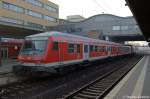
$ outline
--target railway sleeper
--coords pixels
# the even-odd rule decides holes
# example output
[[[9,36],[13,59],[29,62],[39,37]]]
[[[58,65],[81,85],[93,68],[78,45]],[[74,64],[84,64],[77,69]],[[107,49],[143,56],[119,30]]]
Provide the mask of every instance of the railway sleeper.
[[[89,99],[94,99],[100,95],[89,95],[81,93],[80,92],[77,96],[82,98]]]
[[[100,84],[91,85],[94,87],[102,88],[107,86],[107,84],[103,85],[102,84],[98,85]]]
[[[92,86],[88,88],[91,89],[102,90],[105,88],[103,87],[95,87]]]
[[[85,94],[94,95],[99,95],[99,93],[87,91],[82,91],[81,93]]]
[[[85,99],[87,98],[83,98],[76,96],[75,96],[71,99]]]
[[[85,90],[96,92],[102,92],[102,90],[92,89],[93,88],[88,88]]]
[[[102,91],[101,90],[97,90],[89,89],[84,90],[87,91],[97,93],[101,93]]]

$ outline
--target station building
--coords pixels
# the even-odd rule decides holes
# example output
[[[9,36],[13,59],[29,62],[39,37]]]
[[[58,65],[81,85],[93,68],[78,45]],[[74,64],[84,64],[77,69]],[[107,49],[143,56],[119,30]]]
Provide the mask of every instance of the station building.
[[[83,16],[77,15],[69,15],[71,16],[67,16],[67,20],[71,22],[79,22],[84,20],[85,18]]]
[[[53,27],[49,27],[49,30],[54,30],[58,31],[65,32],[77,35],[84,36],[97,39],[101,39],[108,40],[120,43],[121,41],[121,43],[125,41],[129,41],[144,40],[144,38],[138,25],[135,20],[133,16],[123,17],[118,16],[110,14],[99,14],[83,20],[79,22],[69,22],[71,21],[61,19],[59,22],[59,25]]]
[[[48,0],[0,0],[0,36],[7,35],[7,34],[10,35],[15,36],[18,32],[22,32],[19,34],[22,34],[22,38],[24,36],[30,35],[34,33],[41,32],[45,31],[46,27],[49,26],[56,26],[58,23],[59,12],[59,8],[58,5],[53,3]]]

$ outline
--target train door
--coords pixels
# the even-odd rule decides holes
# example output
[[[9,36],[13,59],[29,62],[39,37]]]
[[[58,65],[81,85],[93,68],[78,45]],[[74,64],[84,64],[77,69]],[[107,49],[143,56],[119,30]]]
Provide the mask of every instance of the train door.
[[[58,53],[59,60],[59,64],[63,63],[62,62],[62,44],[59,42],[58,46],[59,54]]]
[[[8,48],[1,48],[1,58],[3,59],[7,59],[8,57]]]
[[[84,60],[88,60],[89,58],[89,45],[84,45],[83,48],[83,58]]]
[[[111,56],[111,46],[107,46],[108,50],[107,49],[108,53],[108,56]]]
[[[65,50],[66,46],[65,48],[66,44],[67,43],[61,42],[59,44],[59,63],[62,64],[64,64],[62,63],[66,60],[64,60],[65,54]]]

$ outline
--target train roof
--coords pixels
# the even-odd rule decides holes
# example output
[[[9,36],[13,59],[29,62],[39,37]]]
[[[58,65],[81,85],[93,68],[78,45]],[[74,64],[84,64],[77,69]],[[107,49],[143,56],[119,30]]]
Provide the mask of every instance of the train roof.
[[[33,38],[43,38],[48,39],[48,37],[52,36],[57,37],[61,36],[62,37],[66,37],[68,39],[73,39],[74,38],[76,40],[80,40],[90,42],[98,42],[110,44],[119,45],[121,44],[117,43],[101,40],[95,39],[94,39],[86,37],[75,35],[61,32],[55,31],[49,31],[51,32],[46,32],[32,35],[28,36],[26,36],[26,39]]]
[[[22,39],[8,38],[1,38],[1,42],[16,43],[23,43],[24,40]]]

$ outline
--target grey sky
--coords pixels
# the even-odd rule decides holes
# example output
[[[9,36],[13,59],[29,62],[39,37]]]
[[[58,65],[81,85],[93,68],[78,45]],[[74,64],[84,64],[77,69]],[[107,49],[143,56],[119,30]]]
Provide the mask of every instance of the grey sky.
[[[131,16],[132,14],[129,9],[128,6],[125,6],[125,0],[49,0],[59,5],[59,16],[60,18],[64,18],[65,20],[66,16],[71,15],[81,15],[87,18],[94,15],[103,13],[103,12],[108,14],[112,14],[125,17],[126,16]]]

